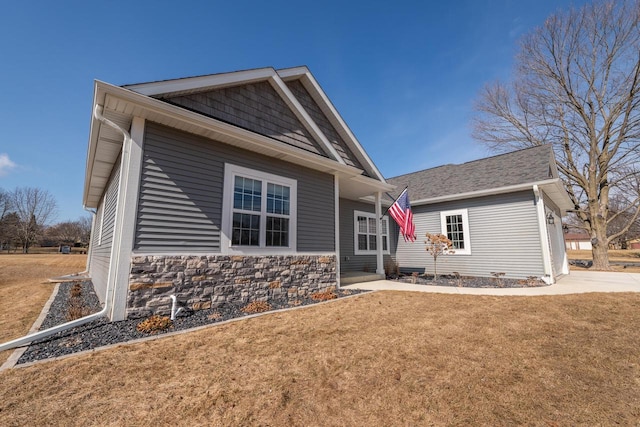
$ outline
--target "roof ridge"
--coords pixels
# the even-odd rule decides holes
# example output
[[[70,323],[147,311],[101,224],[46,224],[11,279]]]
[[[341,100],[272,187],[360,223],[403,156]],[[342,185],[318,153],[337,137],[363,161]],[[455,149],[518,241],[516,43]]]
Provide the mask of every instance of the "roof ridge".
[[[504,153],[500,153],[490,156],[472,160],[466,162],[460,163],[451,163],[423,169],[416,171],[403,174],[392,177],[386,178],[388,180],[394,179],[427,171],[431,171],[439,168],[450,167],[458,167],[478,162],[482,162],[499,157],[507,155],[511,155],[520,152],[533,149],[539,149],[542,147],[551,147],[552,144],[549,143],[531,147],[527,147],[512,151]]]
[[[188,76],[173,78],[157,80],[134,83],[130,83],[119,86],[125,88],[132,86],[137,86],[143,84],[159,83],[173,81],[192,79],[206,77],[237,73],[242,72],[253,71],[266,69],[270,69],[276,72],[279,71],[298,68],[304,67],[309,68],[305,65],[299,65],[297,66],[280,68],[276,68],[273,66],[260,67],[248,68],[231,71]]]

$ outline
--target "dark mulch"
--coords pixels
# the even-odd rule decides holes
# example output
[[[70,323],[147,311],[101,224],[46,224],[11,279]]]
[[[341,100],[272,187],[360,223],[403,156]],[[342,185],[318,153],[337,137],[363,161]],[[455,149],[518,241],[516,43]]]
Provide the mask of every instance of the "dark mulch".
[[[458,278],[452,275],[440,275],[435,280],[433,275],[422,274],[417,276],[409,275],[402,275],[390,278],[392,280],[407,283],[413,283],[421,285],[461,287],[484,288],[516,288],[549,286],[541,280],[532,278],[530,280],[520,279],[508,279],[503,277],[499,278],[490,277],[476,277],[462,276]]]
[[[16,363],[21,364],[49,358],[61,356],[108,345],[129,341],[150,336],[149,333],[139,332],[135,327],[145,319],[134,319],[110,323],[106,317],[88,323],[59,333],[39,341],[32,343]],[[156,333],[158,334],[189,329],[196,327],[250,315],[241,310],[247,303],[228,303],[215,309],[201,310],[194,312],[182,312],[178,315],[170,329]],[[62,283],[40,330],[46,329],[68,321],[66,317],[71,300],[70,293],[73,283]],[[91,282],[87,281],[82,283],[81,297],[87,314],[99,312],[101,308]],[[293,304],[283,301],[269,301],[271,311],[280,309],[313,304],[321,301],[301,297]],[[338,298],[367,291],[353,290],[338,290],[334,292]]]

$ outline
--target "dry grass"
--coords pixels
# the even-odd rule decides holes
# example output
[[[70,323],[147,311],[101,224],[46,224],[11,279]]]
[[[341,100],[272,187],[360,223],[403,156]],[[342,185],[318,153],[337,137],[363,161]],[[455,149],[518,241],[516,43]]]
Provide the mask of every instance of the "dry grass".
[[[153,341],[0,373],[0,417],[5,425],[299,425],[303,426],[384,425],[518,425],[553,426],[584,425],[634,425],[640,417],[640,326],[640,294],[592,294],[540,297],[501,297],[381,292],[288,312],[272,314]]]
[[[609,260],[619,262],[640,262],[640,250],[609,250]],[[589,250],[567,250],[567,255],[569,259],[578,260],[592,260],[592,252]],[[640,273],[640,267],[636,266],[630,266],[626,267],[613,265],[615,266],[611,266],[613,271],[620,271],[630,273]],[[570,267],[584,270],[584,268],[574,266]]]
[[[640,250],[609,250],[609,257],[610,261],[618,261],[622,262],[629,261],[633,261],[640,262]],[[592,251],[588,250],[567,250],[567,254],[569,259],[583,259],[592,260]]]
[[[55,285],[44,281],[48,278],[83,271],[86,263],[86,255],[42,255],[0,254],[0,342],[5,342],[23,335],[27,333],[36,319],[50,295]],[[0,357],[0,365],[9,356],[10,352],[1,352]]]

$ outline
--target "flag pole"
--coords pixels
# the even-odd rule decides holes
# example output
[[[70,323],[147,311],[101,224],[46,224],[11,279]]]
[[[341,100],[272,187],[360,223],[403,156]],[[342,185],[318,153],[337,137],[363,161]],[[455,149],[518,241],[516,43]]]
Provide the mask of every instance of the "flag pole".
[[[397,198],[395,198],[393,203],[388,207],[379,219],[381,221],[393,205],[408,189],[408,185],[407,185]]]

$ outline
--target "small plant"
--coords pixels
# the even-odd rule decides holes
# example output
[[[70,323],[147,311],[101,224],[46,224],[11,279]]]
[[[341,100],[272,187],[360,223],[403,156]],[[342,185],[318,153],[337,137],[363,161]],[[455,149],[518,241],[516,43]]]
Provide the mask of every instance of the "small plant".
[[[503,285],[502,277],[506,275],[506,273],[502,272],[491,272],[490,274],[493,276],[496,282],[499,287],[503,287],[504,283]]]
[[[222,314],[216,311],[206,317],[210,320],[218,320],[222,318]]]
[[[461,273],[453,271],[452,274],[453,275],[458,287],[462,287],[462,279],[460,274]]]
[[[434,262],[434,280],[437,280],[437,258],[441,255],[449,254],[453,254],[454,252],[452,249],[453,245],[452,241],[442,234],[436,234],[426,233],[427,240],[425,241],[426,247],[427,252],[433,256]]]
[[[75,320],[83,317],[89,314],[89,311],[83,307],[82,301],[77,298],[72,298],[69,303],[65,317],[66,320],[69,321]]]
[[[388,259],[385,263],[384,267],[387,278],[396,278],[400,276],[400,272],[398,264],[392,259]]]
[[[72,298],[76,297],[80,297],[82,293],[82,288],[81,284],[77,283],[73,285],[70,290],[70,295]]]
[[[153,315],[143,321],[137,325],[136,329],[140,332],[154,334],[168,329],[173,326],[173,323],[169,317],[165,316]]]
[[[247,313],[258,313],[267,311],[271,310],[271,307],[269,303],[265,301],[253,301],[248,304],[241,309],[242,312]]]
[[[526,278],[526,282],[527,286],[537,286],[540,281],[540,279],[536,276],[529,276]]]
[[[335,299],[338,297],[334,291],[334,287],[330,287],[325,290],[325,291],[313,293],[311,296],[312,299],[318,301],[325,301]]]
[[[419,273],[417,272],[413,272],[411,275],[411,282],[412,284],[416,284],[417,283],[417,279],[419,275]]]

